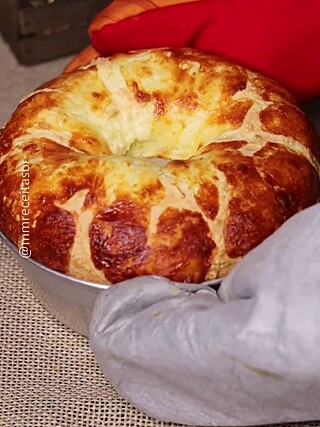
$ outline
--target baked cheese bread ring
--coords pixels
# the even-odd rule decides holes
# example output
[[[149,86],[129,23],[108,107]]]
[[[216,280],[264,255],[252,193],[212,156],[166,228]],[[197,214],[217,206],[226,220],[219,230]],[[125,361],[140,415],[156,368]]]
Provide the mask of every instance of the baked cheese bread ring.
[[[108,284],[143,275],[160,275],[176,281],[196,283],[223,276],[248,252],[278,228],[287,218],[319,200],[319,176],[320,150],[316,132],[291,95],[274,81],[215,56],[186,48],[145,50],[95,60],[87,66],[65,74],[45,84],[22,101],[0,133],[0,230],[18,246],[28,244],[32,258],[46,266],[81,279]]]

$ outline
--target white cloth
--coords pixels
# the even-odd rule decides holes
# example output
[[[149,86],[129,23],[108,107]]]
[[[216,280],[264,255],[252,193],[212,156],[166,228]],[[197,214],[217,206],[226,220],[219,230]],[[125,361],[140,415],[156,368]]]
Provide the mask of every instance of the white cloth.
[[[90,341],[102,371],[122,396],[149,415],[165,421],[194,425],[251,425],[320,419],[320,203],[292,217],[282,227],[245,257],[222,283],[217,296],[211,288],[201,290],[197,287],[179,285],[164,279],[149,277],[134,279],[109,288],[98,298],[91,324]]]

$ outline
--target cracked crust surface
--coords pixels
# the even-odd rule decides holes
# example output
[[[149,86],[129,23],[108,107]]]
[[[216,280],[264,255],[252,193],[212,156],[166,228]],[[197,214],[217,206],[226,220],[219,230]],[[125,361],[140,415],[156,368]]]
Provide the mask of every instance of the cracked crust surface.
[[[291,96],[275,82],[218,57],[187,49],[158,49],[131,53],[98,60],[85,67],[48,82],[22,101],[0,134],[0,228],[18,247],[21,243],[22,215],[21,200],[22,176],[19,170],[23,160],[29,164],[28,184],[30,199],[30,247],[33,258],[47,266],[79,278],[106,283],[115,283],[133,277],[152,274],[164,276],[176,281],[197,282],[223,276],[249,251],[268,236],[293,214],[319,200],[319,141],[310,122],[299,109]]]

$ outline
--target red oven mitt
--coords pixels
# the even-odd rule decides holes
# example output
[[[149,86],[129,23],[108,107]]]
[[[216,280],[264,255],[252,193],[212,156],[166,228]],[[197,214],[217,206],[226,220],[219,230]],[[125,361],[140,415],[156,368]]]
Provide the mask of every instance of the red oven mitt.
[[[101,29],[104,25],[114,24],[127,18],[135,16],[145,11],[177,4],[190,2],[199,0],[114,0],[106,7],[94,18],[89,27],[89,35],[91,36],[93,32]],[[91,44],[81,52],[66,66],[64,71],[67,72],[81,66],[85,65],[92,60],[100,56],[100,54]]]
[[[100,13],[89,29],[93,47],[97,54],[106,56],[115,53],[145,48],[166,47],[179,47],[188,46],[221,55],[271,77],[278,81],[296,96],[301,103],[310,101],[320,96],[320,0],[201,0],[181,3],[173,0],[169,6],[156,7],[131,16],[133,12],[126,12],[123,19],[118,21],[118,16],[113,22],[107,12],[112,5],[114,11],[118,6],[116,1]],[[122,5],[127,2],[118,0]]]

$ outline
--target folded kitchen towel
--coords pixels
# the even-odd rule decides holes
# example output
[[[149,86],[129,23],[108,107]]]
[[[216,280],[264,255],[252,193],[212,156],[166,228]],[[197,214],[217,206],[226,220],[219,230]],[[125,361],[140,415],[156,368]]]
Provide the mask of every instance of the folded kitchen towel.
[[[223,281],[217,294],[209,287],[177,284],[165,279],[150,277],[133,279],[111,287],[98,298],[91,322],[90,343],[102,370],[120,394],[149,415],[165,421],[201,426],[220,425],[251,425],[320,419],[320,203],[293,216],[271,236],[246,256]]]

